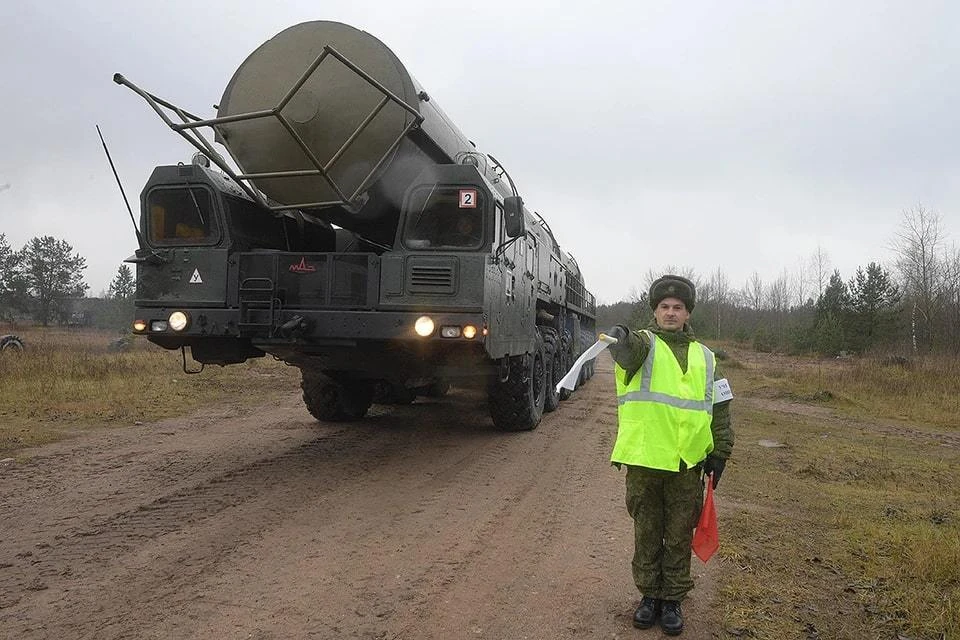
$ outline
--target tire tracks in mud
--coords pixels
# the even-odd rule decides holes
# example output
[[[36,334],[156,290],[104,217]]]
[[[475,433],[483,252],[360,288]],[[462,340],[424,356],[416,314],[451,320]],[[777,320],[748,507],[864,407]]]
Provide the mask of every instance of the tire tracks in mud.
[[[864,418],[846,415],[829,407],[813,406],[784,399],[750,396],[745,396],[740,399],[740,406],[769,411],[806,417],[815,416],[827,424],[845,428],[856,428],[865,433],[886,434],[925,444],[932,444],[956,449],[960,448],[960,434],[953,432],[945,432],[914,427],[907,423],[871,418]]]
[[[302,486],[311,477],[316,477],[316,466],[326,460],[337,460],[359,455],[376,444],[364,432],[343,430],[311,440],[273,457],[265,458],[219,473],[195,485],[164,493],[127,510],[86,520],[80,514],[57,520],[18,540],[17,561],[0,572],[0,603],[16,601],[33,592],[41,596],[59,591],[92,589],[97,592],[109,581],[99,580],[84,585],[84,575],[108,569],[108,578],[117,578],[126,571],[109,571],[119,558],[138,554],[146,544],[201,526],[204,522],[256,499],[281,484],[292,487]],[[262,525],[256,522],[246,522],[241,518],[232,519],[231,528],[235,537],[253,533]],[[75,621],[84,617],[76,612],[85,608],[88,602],[81,606],[66,606],[63,611]],[[179,558],[177,565],[184,566],[200,563],[203,559]],[[332,476],[329,490],[335,490],[338,482],[347,481],[347,476]],[[164,588],[171,588],[171,576],[162,578]],[[6,624],[7,613],[0,608],[0,624]],[[68,627],[74,632],[79,629],[72,621]],[[138,563],[137,572],[147,569]]]

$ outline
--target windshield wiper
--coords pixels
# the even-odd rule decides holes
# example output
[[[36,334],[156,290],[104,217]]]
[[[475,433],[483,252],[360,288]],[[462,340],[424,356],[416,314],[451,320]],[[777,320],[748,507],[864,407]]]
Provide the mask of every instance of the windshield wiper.
[[[189,186],[188,183],[187,187],[190,194],[196,210],[197,215],[200,221],[201,225],[206,226],[199,204],[194,192],[194,189]]]

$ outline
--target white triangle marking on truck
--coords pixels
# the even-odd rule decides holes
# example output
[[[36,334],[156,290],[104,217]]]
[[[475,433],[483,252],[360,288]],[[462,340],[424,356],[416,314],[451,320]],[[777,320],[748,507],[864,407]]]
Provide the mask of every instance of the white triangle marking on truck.
[[[196,267],[188,283],[195,284],[202,284],[203,282],[199,271]]]

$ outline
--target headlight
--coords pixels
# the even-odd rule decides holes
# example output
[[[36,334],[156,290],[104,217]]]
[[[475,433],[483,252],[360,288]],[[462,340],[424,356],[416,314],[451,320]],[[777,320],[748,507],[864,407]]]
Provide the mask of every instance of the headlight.
[[[433,334],[435,327],[434,321],[429,316],[422,316],[415,321],[415,331],[419,336],[426,337]]]
[[[189,324],[189,317],[185,312],[179,311],[175,311],[169,316],[168,321],[169,326],[173,331],[180,332],[186,329]]]
[[[451,326],[441,326],[441,336],[444,338],[456,338],[461,335],[461,331],[459,326],[449,325]]]
[[[168,328],[168,322],[161,320],[153,320],[150,324],[150,328],[151,332],[165,332]]]

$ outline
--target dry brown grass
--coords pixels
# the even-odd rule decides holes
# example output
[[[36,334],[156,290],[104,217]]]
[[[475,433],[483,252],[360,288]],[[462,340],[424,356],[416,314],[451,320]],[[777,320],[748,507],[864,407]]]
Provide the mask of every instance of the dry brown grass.
[[[732,369],[738,378],[744,376],[749,384],[774,391],[784,397],[791,396],[802,400],[833,401],[831,405],[859,411],[862,415],[903,420],[948,429],[960,429],[960,358],[944,356],[931,356],[920,358],[891,358],[877,357],[834,359],[809,357],[793,357],[771,354],[739,352],[741,359],[723,363],[725,369]]]
[[[729,637],[871,639],[876,638],[945,639],[960,638],[960,492],[955,473],[960,467],[960,439],[955,420],[960,381],[953,362],[929,360],[915,364],[913,370],[866,361],[815,361],[739,351],[733,357],[740,365],[727,369],[741,400],[734,409],[738,443],[721,489],[721,555],[727,560],[720,596]],[[759,447],[759,440],[775,440],[787,445],[781,448]]]
[[[187,413],[211,402],[231,401],[250,404],[265,394],[290,392],[297,388],[299,372],[267,357],[230,367],[208,367],[199,375],[187,375],[182,371],[179,352],[166,351],[141,339],[134,339],[129,348],[119,351],[111,348],[115,335],[103,332],[32,329],[18,332],[25,339],[26,349],[21,355],[6,353],[0,357],[0,452],[9,452],[19,448],[53,441],[92,425],[125,425],[140,421],[150,421]]]

